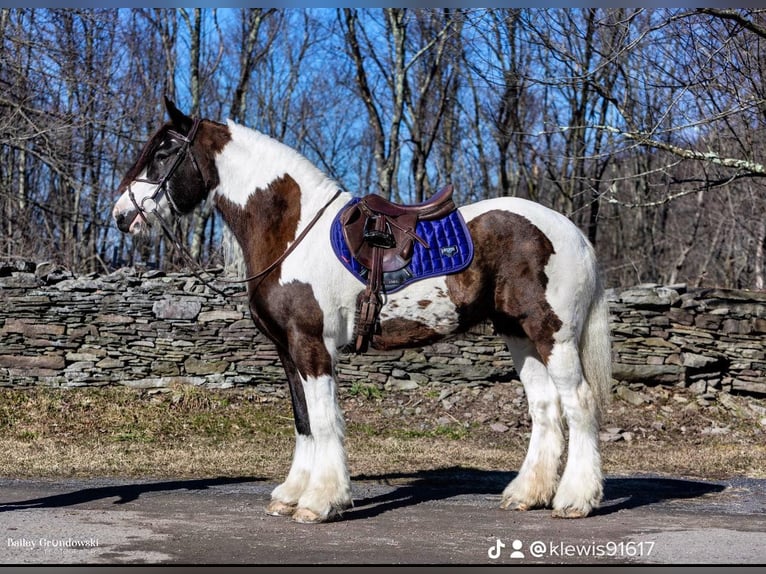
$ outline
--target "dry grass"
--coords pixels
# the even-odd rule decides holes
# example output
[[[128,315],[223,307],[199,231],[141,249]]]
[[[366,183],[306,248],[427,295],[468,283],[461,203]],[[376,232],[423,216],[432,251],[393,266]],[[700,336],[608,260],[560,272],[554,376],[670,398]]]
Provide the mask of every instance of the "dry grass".
[[[0,403],[0,451],[6,453],[0,460],[0,474],[6,476],[203,476],[238,475],[277,479],[289,469],[293,442],[292,420],[287,399],[266,400],[256,394],[233,391],[208,391],[185,387],[166,393],[150,394],[127,389],[94,389],[3,391]],[[349,422],[347,430],[349,464],[354,474],[372,475],[450,467],[458,460],[464,466],[501,469],[517,467],[523,458],[523,451],[509,452],[485,444],[460,427],[427,433],[379,427],[369,422]]]
[[[246,390],[210,391],[187,387],[155,394],[128,389],[2,390],[0,398],[0,475],[17,477],[108,476],[177,477],[245,476],[276,480],[285,475],[289,467],[293,441],[292,420],[287,399],[266,399]],[[517,471],[523,460],[528,438],[528,424],[523,423],[505,433],[492,432],[487,424],[461,423],[455,411],[447,425],[433,392],[424,389],[419,395],[386,393],[382,396],[344,395],[342,402],[349,420],[346,438],[352,475],[377,476],[460,466],[486,470]],[[608,473],[653,473],[712,478],[737,476],[766,477],[766,446],[757,423],[749,436],[745,424],[726,436],[682,435],[675,431],[659,432],[627,442],[603,444],[604,469]],[[616,408],[609,425],[628,415]],[[420,404],[418,414],[400,405]],[[381,415],[396,406],[398,416]],[[626,409],[634,418],[637,409]]]
[[[635,442],[631,444],[621,443],[605,446],[603,455],[605,472],[619,474],[645,473],[714,479],[723,479],[735,477],[766,478],[766,444],[727,443],[716,439],[704,444],[695,444],[691,442],[674,443],[670,441],[651,443]]]

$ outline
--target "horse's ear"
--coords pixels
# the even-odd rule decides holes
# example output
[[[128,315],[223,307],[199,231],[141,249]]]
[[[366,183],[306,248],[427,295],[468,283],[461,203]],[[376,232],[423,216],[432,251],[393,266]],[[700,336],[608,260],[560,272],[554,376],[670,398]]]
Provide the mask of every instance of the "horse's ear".
[[[165,106],[173,126],[179,131],[183,133],[189,129],[190,129],[193,122],[191,118],[178,109],[172,100],[170,100],[165,94],[164,98]]]

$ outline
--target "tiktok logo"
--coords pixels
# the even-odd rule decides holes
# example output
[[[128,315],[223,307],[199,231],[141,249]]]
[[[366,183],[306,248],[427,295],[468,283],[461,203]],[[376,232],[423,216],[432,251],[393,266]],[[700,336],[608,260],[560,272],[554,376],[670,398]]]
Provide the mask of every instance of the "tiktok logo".
[[[499,539],[497,539],[496,544],[489,547],[488,552],[488,557],[493,560],[497,560],[501,555],[501,551],[506,545]]]
[[[489,547],[488,552],[488,557],[493,560],[497,560],[502,554],[502,549],[506,547],[506,544],[499,539],[497,539],[495,545]],[[523,543],[521,540],[517,539],[512,542],[512,551],[510,554],[510,558],[515,559],[523,559],[526,557],[522,551]]]

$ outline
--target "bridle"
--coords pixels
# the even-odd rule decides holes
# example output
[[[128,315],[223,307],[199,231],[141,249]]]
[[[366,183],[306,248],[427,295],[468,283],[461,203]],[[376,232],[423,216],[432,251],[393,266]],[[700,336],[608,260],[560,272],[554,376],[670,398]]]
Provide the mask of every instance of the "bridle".
[[[167,132],[170,136],[183,141],[168,171],[157,181],[146,178],[138,178],[133,181],[157,186],[153,194],[142,199],[139,205],[129,184],[128,195],[139,215],[147,225],[150,225],[146,215],[150,213],[156,218],[164,235],[191,266],[191,272],[210,289],[226,298],[227,294],[213,285],[211,280],[204,278],[200,273],[211,274],[197,262],[184,244],[178,239],[169,223],[159,211],[159,201],[165,196],[174,215],[183,215],[183,212],[179,209],[168,188],[168,182],[188,154],[201,180],[206,181],[191,147],[202,120],[194,117],[191,129],[186,136],[172,129]],[[220,280],[226,283],[248,283],[255,280],[260,280],[252,288],[257,289],[266,277],[278,267],[294,250],[318,221],[327,209],[342,193],[339,189],[316,214],[304,229],[277,259],[260,272],[239,280]]]
[[[159,216],[158,207],[159,200],[164,196],[168,201],[172,213],[176,215],[182,214],[168,189],[169,181],[188,154],[197,172],[204,181],[201,170],[194,154],[191,150],[191,146],[197,134],[201,122],[200,118],[194,118],[191,128],[186,136],[174,130],[168,130],[168,134],[172,137],[181,140],[182,144],[177,152],[173,162],[165,174],[157,181],[146,178],[136,178],[135,182],[156,185],[154,193],[150,196],[143,198],[140,205],[137,201],[130,185],[128,188],[129,198],[146,224],[150,225],[145,214],[152,213],[162,224],[166,222]]]

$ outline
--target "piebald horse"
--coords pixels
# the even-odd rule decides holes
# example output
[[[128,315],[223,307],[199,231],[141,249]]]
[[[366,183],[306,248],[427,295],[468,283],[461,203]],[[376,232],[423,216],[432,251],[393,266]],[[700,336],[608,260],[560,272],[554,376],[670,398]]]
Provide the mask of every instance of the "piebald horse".
[[[120,231],[139,235],[152,225],[190,212],[203,201],[213,202],[243,250],[247,273],[260,279],[248,281],[249,307],[256,326],[274,342],[285,371],[293,408],[296,440],[292,464],[286,479],[273,490],[266,512],[307,523],[328,522],[353,505],[344,441],[344,419],[338,404],[334,368],[337,352],[352,341],[357,298],[364,286],[343,267],[330,247],[330,223],[352,196],[295,150],[259,132],[230,121],[226,123],[191,118],[166,99],[169,120],[150,138],[120,184],[113,216]],[[460,207],[474,242],[474,257],[465,271],[418,281],[388,296],[380,314],[380,330],[371,345],[383,348],[421,346],[488,320],[507,344],[527,396],[532,428],[528,451],[519,472],[503,491],[501,508],[522,510],[549,507],[555,517],[585,517],[598,507],[603,493],[598,431],[600,407],[610,393],[611,369],[607,304],[593,248],[578,228],[559,212],[520,198],[495,198]],[[568,449],[564,470],[559,469],[565,445]]]

